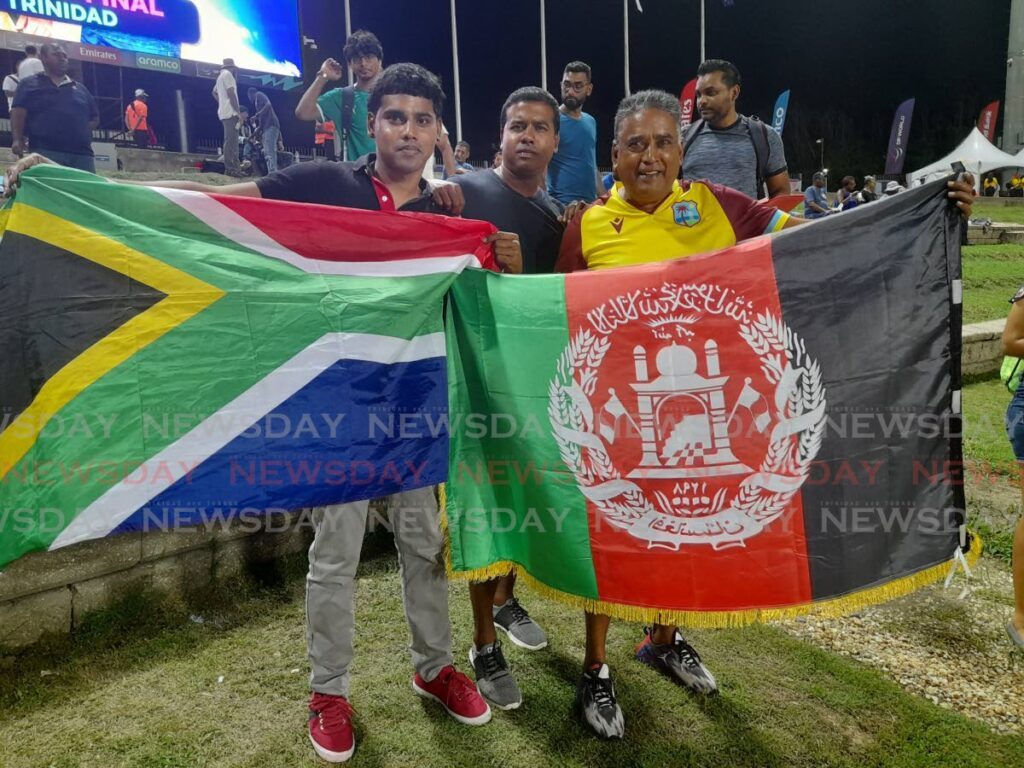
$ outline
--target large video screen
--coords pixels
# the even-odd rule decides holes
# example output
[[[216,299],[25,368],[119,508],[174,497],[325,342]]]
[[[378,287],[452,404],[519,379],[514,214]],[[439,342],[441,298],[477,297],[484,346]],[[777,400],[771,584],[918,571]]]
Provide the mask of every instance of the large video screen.
[[[0,15],[0,30],[38,36],[144,54],[209,64],[220,64],[225,57],[232,57],[241,69],[284,76],[301,77],[297,0],[276,0],[271,4],[263,0],[60,0],[7,0]]]

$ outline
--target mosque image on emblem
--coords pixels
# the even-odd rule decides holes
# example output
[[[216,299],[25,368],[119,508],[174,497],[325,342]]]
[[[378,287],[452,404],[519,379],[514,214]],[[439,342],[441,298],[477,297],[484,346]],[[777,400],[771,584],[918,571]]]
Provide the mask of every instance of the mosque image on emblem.
[[[712,477],[751,473],[752,469],[740,461],[732,452],[729,433],[729,422],[735,410],[727,413],[724,388],[730,377],[721,375],[717,342],[709,339],[704,345],[704,376],[698,372],[698,357],[692,349],[675,343],[662,347],[655,356],[655,367],[658,375],[653,378],[649,375],[647,350],[639,345],[634,348],[635,380],[630,386],[637,394],[642,457],[638,466],[627,475],[631,478],[683,478]]]

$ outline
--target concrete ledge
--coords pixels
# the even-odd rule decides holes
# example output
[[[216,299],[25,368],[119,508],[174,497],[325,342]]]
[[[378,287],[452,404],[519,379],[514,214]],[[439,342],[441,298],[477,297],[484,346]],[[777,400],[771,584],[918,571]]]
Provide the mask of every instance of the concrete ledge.
[[[151,590],[185,598],[254,569],[306,550],[312,541],[312,526],[302,512],[272,514],[262,518],[236,521],[211,529],[198,528],[133,533],[84,543],[49,552],[32,553],[10,564],[0,575],[0,648],[14,650],[36,643],[48,634],[66,634],[75,630],[89,614],[113,605],[133,590]]]
[[[192,168],[206,160],[214,160],[214,155],[198,153],[185,153],[124,147],[118,147],[117,154],[120,170],[127,172],[164,172],[181,173],[183,168]]]
[[[1003,358],[1002,335],[1006,319],[1001,319],[963,326],[961,371],[965,375],[975,375],[991,373],[999,370]]]

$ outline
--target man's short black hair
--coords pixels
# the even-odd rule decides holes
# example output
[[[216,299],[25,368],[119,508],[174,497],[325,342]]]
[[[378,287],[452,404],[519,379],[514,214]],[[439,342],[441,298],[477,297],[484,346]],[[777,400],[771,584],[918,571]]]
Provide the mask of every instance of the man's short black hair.
[[[719,59],[710,59],[701,63],[697,71],[698,76],[702,76],[717,72],[721,73],[724,84],[729,88],[741,85],[741,76],[739,71],[735,65],[728,61]]]
[[[435,115],[440,118],[443,110],[445,96],[438,77],[420,65],[411,63],[396,63],[384,69],[370,95],[367,107],[369,113],[374,114],[379,110],[383,96],[394,95],[405,95],[426,98],[433,103]]]
[[[614,120],[614,136],[613,140],[617,140],[622,122],[631,115],[643,110],[654,109],[663,111],[671,115],[678,130],[681,119],[681,108],[677,97],[665,91],[651,89],[638,92],[624,98],[620,103],[617,109]]]
[[[38,51],[37,46],[30,44],[25,46],[24,51],[26,55],[32,56],[37,55]]]
[[[502,133],[507,121],[507,110],[513,105],[524,102],[539,102],[547,104],[551,108],[555,135],[559,133],[560,121],[558,103],[554,97],[547,91],[541,88],[533,86],[519,88],[510,94],[501,108],[499,124]]]
[[[346,62],[350,62],[354,59],[364,56],[374,56],[383,61],[383,50],[380,41],[373,33],[366,30],[357,30],[348,37],[343,49],[343,55]]]
[[[584,62],[576,60],[568,63],[564,69],[564,73],[582,73],[586,75],[587,81],[588,83],[592,81],[592,74],[591,67]]]

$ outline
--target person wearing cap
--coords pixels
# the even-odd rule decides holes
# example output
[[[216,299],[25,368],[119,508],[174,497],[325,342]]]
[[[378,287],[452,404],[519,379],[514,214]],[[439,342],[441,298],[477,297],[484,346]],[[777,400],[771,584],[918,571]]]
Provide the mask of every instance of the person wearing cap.
[[[149,146],[148,102],[148,94],[142,89],[136,89],[134,93],[134,99],[127,107],[125,113],[125,127],[133,134],[134,140],[138,148],[145,149]]]
[[[815,219],[823,217],[829,214],[830,210],[825,185],[825,175],[821,172],[816,172],[813,176],[812,186],[808,187],[805,191],[804,196],[804,218],[809,219]]]
[[[218,104],[218,115],[223,127],[223,158],[226,175],[236,177],[243,176],[240,166],[239,157],[238,126],[240,111],[236,80],[238,69],[232,58],[225,58],[222,65],[212,93]]]

